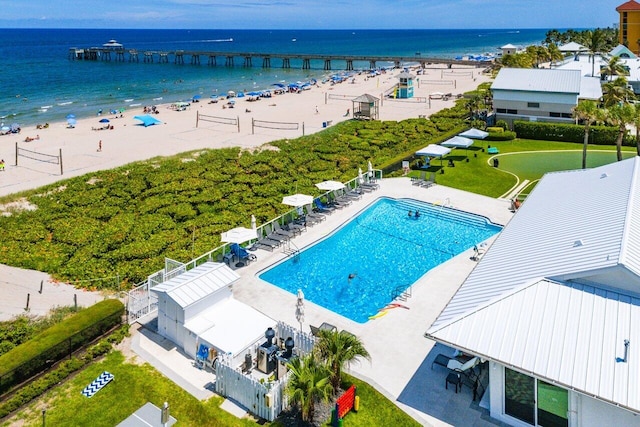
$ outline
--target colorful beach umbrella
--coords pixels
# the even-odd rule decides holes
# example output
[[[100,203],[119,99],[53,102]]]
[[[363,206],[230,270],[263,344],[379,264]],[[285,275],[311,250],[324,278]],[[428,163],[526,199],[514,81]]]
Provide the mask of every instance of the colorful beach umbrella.
[[[98,121],[101,123],[109,123],[110,121],[109,119],[105,118],[102,119]]]

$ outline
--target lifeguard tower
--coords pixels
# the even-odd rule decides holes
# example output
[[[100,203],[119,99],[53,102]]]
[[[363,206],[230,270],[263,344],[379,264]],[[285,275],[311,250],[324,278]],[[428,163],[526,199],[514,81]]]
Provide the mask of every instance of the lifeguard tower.
[[[415,77],[408,72],[403,72],[397,75],[399,82],[397,85],[395,94],[395,98],[404,98],[402,99],[411,98],[414,96],[414,91],[413,82]]]

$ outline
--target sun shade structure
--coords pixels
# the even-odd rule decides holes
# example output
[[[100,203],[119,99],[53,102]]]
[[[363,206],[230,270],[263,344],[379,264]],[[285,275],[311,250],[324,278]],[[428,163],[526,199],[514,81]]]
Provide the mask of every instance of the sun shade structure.
[[[299,194],[295,194],[293,195],[284,197],[282,201],[283,204],[295,207],[299,207],[311,204],[313,201],[313,197],[309,195]]]
[[[257,239],[257,234],[256,229],[251,229],[243,227],[237,227],[225,232],[221,233],[221,241],[228,243],[242,243],[246,242],[250,240]]]
[[[324,181],[317,184],[315,184],[318,189],[327,191],[331,191],[340,190],[344,188],[345,188],[345,184],[341,183],[342,182],[327,180],[329,181]]]
[[[458,136],[467,138],[478,139],[482,139],[486,138],[489,134],[490,133],[474,128],[472,128],[468,130],[459,134]]]
[[[467,148],[472,145],[473,145],[474,141],[471,139],[460,136],[455,136],[446,141],[442,142],[441,145],[445,147],[454,148]]]
[[[146,127],[157,124],[162,124],[162,121],[159,120],[152,116],[148,115],[144,115],[140,116],[134,116],[134,119],[141,121],[143,126]]]
[[[415,152],[415,155],[420,156],[441,157],[450,153],[451,149],[441,145],[431,144],[430,145],[419,150]]]

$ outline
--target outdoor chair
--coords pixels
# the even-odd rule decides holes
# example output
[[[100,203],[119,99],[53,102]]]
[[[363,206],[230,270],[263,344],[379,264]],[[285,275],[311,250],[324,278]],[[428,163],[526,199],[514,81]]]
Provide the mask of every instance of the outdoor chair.
[[[324,214],[332,214],[336,209],[337,208],[331,207],[330,207],[321,202],[321,200],[317,198],[314,201],[315,206],[317,211]]]
[[[411,180],[412,184],[417,186],[421,186],[426,180],[426,171],[421,171],[419,177],[412,177]]]
[[[311,205],[307,205],[306,208],[307,212],[306,216],[306,220],[309,221],[309,220],[316,223],[326,220],[326,216],[321,213],[317,213],[313,212]]]
[[[281,243],[289,240],[289,237],[286,236],[282,234],[280,234],[274,229],[270,229],[272,228],[267,225],[263,228],[265,228],[267,235],[265,236],[269,239],[280,242]]]
[[[420,185],[422,187],[428,188],[434,185],[435,185],[436,175],[436,173],[435,172],[431,172],[428,180],[424,180]]]
[[[247,250],[236,243],[232,243],[230,246],[231,253],[240,261],[238,262],[243,262],[247,264],[257,259],[256,255],[249,253]]]
[[[295,236],[295,232],[293,231],[283,229],[277,221],[273,223],[273,231],[278,234],[286,237],[289,239]]]

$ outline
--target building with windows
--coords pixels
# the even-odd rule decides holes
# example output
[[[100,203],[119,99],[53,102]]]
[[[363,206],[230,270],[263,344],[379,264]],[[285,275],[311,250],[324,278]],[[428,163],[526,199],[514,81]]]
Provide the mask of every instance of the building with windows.
[[[586,99],[597,100],[601,98],[602,92],[599,79],[583,75],[580,70],[566,69],[536,69],[502,68],[491,86],[496,120],[504,120],[511,124],[515,120],[574,123],[572,111],[580,99]]]
[[[514,426],[535,426],[590,427],[609,425],[632,426],[640,424],[640,263],[640,156],[596,168],[546,174],[487,251],[424,336],[486,361],[489,378],[489,406],[491,417]]]
[[[619,14],[619,43],[629,47],[629,49],[637,55],[640,54],[640,4],[634,0],[629,0],[616,8],[616,10]]]

